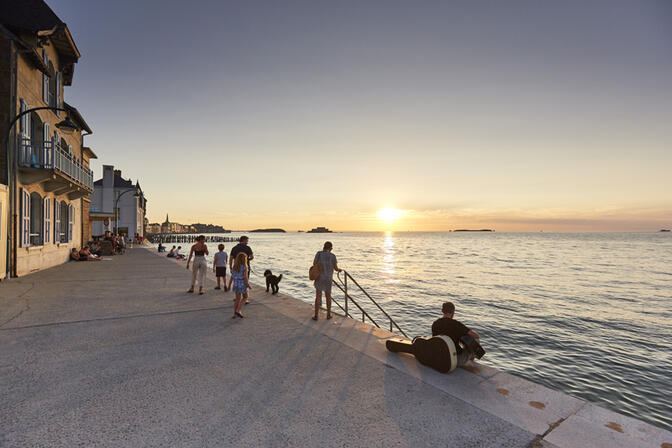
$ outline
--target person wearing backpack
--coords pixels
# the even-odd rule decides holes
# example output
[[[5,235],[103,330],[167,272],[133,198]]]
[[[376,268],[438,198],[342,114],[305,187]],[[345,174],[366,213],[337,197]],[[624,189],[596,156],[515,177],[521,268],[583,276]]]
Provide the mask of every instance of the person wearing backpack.
[[[319,275],[314,281],[314,285],[316,290],[315,305],[315,313],[312,319],[318,321],[318,315],[321,305],[322,292],[324,291],[326,297],[327,313],[326,319],[331,319],[331,301],[332,303],[331,289],[333,281],[333,271],[342,272],[338,266],[336,256],[331,253],[333,246],[331,242],[328,241],[324,243],[323,250],[316,253],[313,264],[314,268],[319,265]]]

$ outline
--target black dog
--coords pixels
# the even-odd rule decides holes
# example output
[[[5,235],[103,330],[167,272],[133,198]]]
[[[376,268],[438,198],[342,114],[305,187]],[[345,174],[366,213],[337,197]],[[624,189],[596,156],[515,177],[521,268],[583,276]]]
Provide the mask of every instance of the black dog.
[[[277,294],[279,290],[278,284],[282,278],[282,273],[278,276],[273,275],[270,270],[265,270],[264,275],[266,279],[266,292],[270,291],[269,290],[269,285],[272,290],[272,294]]]

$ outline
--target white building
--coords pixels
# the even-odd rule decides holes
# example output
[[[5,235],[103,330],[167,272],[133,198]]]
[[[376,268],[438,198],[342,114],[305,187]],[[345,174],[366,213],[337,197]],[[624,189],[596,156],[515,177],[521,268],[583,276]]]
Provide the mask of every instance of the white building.
[[[92,232],[94,236],[102,235],[107,230],[118,233],[125,233],[132,238],[136,233],[144,237],[144,222],[146,210],[146,200],[138,181],[134,184],[130,179],[126,180],[122,178],[120,170],[116,170],[110,165],[103,165],[103,178],[94,182],[93,200],[91,206]]]

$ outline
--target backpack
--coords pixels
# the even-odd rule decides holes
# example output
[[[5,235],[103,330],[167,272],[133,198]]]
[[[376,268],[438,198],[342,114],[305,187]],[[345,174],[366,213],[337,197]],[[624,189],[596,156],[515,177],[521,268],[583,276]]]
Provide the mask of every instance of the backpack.
[[[322,269],[321,265],[318,260],[310,267],[309,272],[309,279],[312,280],[316,280],[320,275],[322,271]]]

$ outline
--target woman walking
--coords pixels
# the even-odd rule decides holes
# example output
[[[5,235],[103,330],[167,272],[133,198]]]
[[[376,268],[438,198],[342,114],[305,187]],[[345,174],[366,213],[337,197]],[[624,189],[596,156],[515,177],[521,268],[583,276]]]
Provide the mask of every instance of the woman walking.
[[[235,293],[234,310],[233,318],[244,318],[240,311],[247,301],[248,295],[247,288],[251,289],[246,273],[247,269],[247,254],[240,252],[235,258],[231,271],[231,277],[229,281],[229,290],[233,287],[232,291]]]
[[[207,268],[207,264],[205,256],[209,254],[208,249],[205,243],[205,237],[201,235],[196,238],[196,243],[191,248],[186,266],[187,271],[189,269],[189,265],[193,254],[194,258],[193,269],[191,286],[188,292],[193,294],[197,276],[199,277],[199,295],[202,295]]]
[[[333,271],[342,272],[338,266],[336,256],[330,252],[333,247],[331,242],[328,241],[324,243],[323,250],[316,253],[314,260],[314,265],[319,263],[321,270],[319,277],[313,282],[316,290],[315,305],[315,313],[312,319],[318,321],[318,313],[321,306],[321,302],[322,292],[324,291],[326,297],[327,307],[327,319],[331,319],[331,303],[332,299],[331,294],[331,289],[333,281]]]

